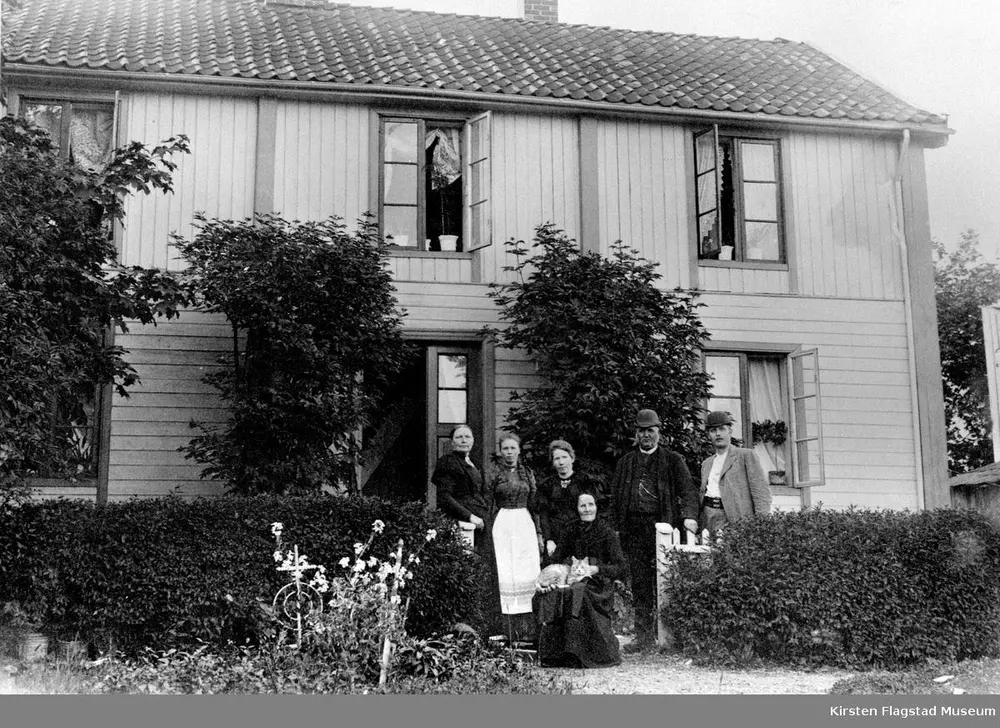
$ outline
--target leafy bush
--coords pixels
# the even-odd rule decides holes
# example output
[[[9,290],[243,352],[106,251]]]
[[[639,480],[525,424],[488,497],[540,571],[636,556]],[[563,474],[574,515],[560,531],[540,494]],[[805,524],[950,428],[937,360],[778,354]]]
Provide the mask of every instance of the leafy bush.
[[[63,157],[47,133],[9,115],[0,119],[0,420],[0,501],[24,499],[23,475],[78,477],[94,466],[92,445],[96,386],[112,382],[120,395],[139,380],[120,347],[107,344],[106,330],[116,327],[126,331],[126,318],[154,324],[157,316],[173,317],[188,297],[171,273],[119,265],[110,229],[124,218],[125,197],[135,191],[172,191],[173,155],[188,151],[186,137],[179,136],[149,150],[137,141],[115,150],[102,170],[86,170]]]
[[[401,539],[408,544],[423,544],[428,529],[436,529],[439,537],[426,544],[421,563],[406,591],[410,601],[405,629],[421,637],[449,628],[455,622],[478,621],[477,580],[482,571],[474,554],[469,554],[448,520],[424,511],[419,503],[401,504],[362,497],[341,498],[315,495],[283,498],[268,496],[188,501],[173,498],[108,504],[102,507],[79,501],[32,502],[6,512],[0,539],[0,603],[17,600],[55,636],[67,638],[80,634],[104,648],[112,646],[132,654],[146,645],[184,648],[203,642],[214,645],[256,643],[272,628],[258,605],[259,597],[269,602],[287,578],[275,570],[270,524],[278,520],[285,524],[285,544],[296,544],[315,563],[327,565],[331,572],[342,558],[353,554],[353,544],[366,541],[376,518],[387,524],[371,545],[374,554],[387,554]]]
[[[206,466],[201,476],[222,479],[237,493],[318,491],[325,486],[353,485],[355,461],[361,447],[355,432],[372,421],[380,400],[403,365],[406,351],[390,273],[386,267],[387,246],[379,237],[377,223],[366,217],[351,234],[337,217],[317,223],[290,223],[275,215],[259,215],[240,222],[200,219],[200,230],[191,242],[178,237],[173,242],[188,266],[188,280],[195,299],[208,310],[224,313],[232,327],[235,351],[220,359],[224,366],[205,377],[229,405],[231,417],[223,425],[198,425],[201,431],[185,448],[187,456]]]
[[[530,257],[523,242],[507,242],[508,250],[518,256],[518,265],[507,268],[518,276],[508,284],[492,284],[490,295],[501,309],[500,318],[505,326],[493,332],[500,347],[521,349],[537,362],[544,386],[511,395],[516,404],[506,418],[523,439],[526,452],[545,471],[548,442],[561,437],[572,443],[579,458],[574,470],[603,479],[609,476],[617,459],[632,447],[635,415],[640,408],[655,408],[661,419],[663,444],[684,454],[692,467],[699,465],[706,443],[698,418],[708,394],[708,376],[694,362],[708,334],[697,315],[697,292],[665,291],[656,287],[656,266],[619,242],[612,245],[609,256],[583,252],[563,232],[548,224],[537,227]]]
[[[664,616],[671,621],[679,647],[691,655],[738,665],[761,659],[794,664],[825,664],[856,668],[897,668],[931,659],[956,660],[993,654],[1000,650],[1000,530],[982,515],[971,511],[941,510],[917,513],[857,510],[835,512],[815,509],[746,520],[729,526],[723,543],[708,557],[678,557]]]

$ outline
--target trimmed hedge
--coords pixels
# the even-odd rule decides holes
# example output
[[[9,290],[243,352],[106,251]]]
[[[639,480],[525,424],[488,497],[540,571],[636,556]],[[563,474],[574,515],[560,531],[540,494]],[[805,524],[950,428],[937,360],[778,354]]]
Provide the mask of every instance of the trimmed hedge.
[[[423,544],[427,529],[437,529],[438,538],[426,545],[408,592],[411,599],[406,628],[412,635],[424,635],[446,629],[458,621],[478,623],[477,580],[482,571],[476,556],[466,551],[451,521],[424,511],[419,503],[402,504],[362,497],[311,496],[201,499],[192,501],[169,498],[98,505],[66,500],[29,503],[4,513],[4,527],[0,532],[0,604],[15,599],[42,622],[45,632],[60,638],[82,637],[103,648],[111,645],[130,654],[145,646],[157,647],[256,642],[267,628],[256,600],[270,601],[288,576],[275,571],[271,523],[284,523],[283,541],[287,549],[296,544],[311,563],[326,565],[330,577],[337,575],[339,559],[353,553],[353,543],[367,539],[376,518],[387,524],[369,553],[384,559],[400,537],[411,552]]]
[[[799,665],[820,664],[854,668],[898,668],[932,659],[951,661],[992,655],[1000,652],[1000,529],[979,512],[946,509],[918,513],[860,510],[837,512],[815,509],[745,520],[731,525],[721,546],[708,557],[678,557],[676,578],[671,581],[664,615],[672,624],[677,645],[689,655],[730,664],[746,664],[760,659]]]

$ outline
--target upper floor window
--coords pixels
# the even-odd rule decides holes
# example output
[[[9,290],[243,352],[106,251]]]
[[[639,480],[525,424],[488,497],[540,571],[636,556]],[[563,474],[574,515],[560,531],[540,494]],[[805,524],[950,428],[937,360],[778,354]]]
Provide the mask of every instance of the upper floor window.
[[[738,445],[753,449],[773,485],[815,486],[824,483],[820,405],[818,355],[815,349],[789,355],[751,352],[712,352],[705,355],[705,370],[713,377],[712,394],[707,404],[708,409],[728,411],[734,417],[733,436]]]
[[[698,250],[699,260],[714,260],[786,262],[782,210],[780,147],[778,139],[743,137],[721,133],[717,125],[695,135],[695,160]]]
[[[109,161],[114,142],[114,105],[110,103],[25,99],[20,102],[21,115],[32,124],[46,130],[58,146],[63,156],[72,160],[85,169],[102,169]]]
[[[489,115],[485,114],[467,121],[449,119],[382,116],[379,121],[379,217],[383,234],[396,246],[427,251],[469,251],[490,243],[488,206],[489,190]]]

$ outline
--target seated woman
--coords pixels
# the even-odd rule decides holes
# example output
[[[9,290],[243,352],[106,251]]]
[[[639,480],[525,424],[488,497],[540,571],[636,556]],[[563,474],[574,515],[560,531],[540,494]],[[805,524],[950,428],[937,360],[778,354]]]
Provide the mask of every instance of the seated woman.
[[[570,567],[569,586],[540,587],[533,598],[533,608],[539,625],[539,642],[538,655],[542,665],[574,665],[586,667],[600,667],[620,664],[619,643],[612,629],[614,581],[626,578],[627,566],[617,535],[605,522],[596,520],[597,507],[594,495],[584,492],[577,497],[578,520],[566,529],[554,557]]]

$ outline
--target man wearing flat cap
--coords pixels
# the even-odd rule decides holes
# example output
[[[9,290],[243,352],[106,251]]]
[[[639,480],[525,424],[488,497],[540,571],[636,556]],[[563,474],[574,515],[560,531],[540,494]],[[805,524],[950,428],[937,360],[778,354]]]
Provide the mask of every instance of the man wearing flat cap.
[[[684,528],[691,531],[697,531],[699,509],[697,488],[681,455],[659,446],[661,422],[656,412],[649,408],[638,411],[635,425],[638,450],[626,454],[618,461],[612,481],[613,505],[615,521],[630,568],[635,617],[635,642],[625,647],[627,651],[641,651],[652,646],[655,638],[656,610],[656,574],[655,523],[665,522],[676,528]]]
[[[702,503],[703,528],[707,528],[713,538],[729,523],[752,515],[769,513],[771,503],[771,494],[767,478],[753,450],[732,446],[732,418],[728,412],[712,411],[706,419],[706,431],[716,453],[702,462],[700,495]]]

